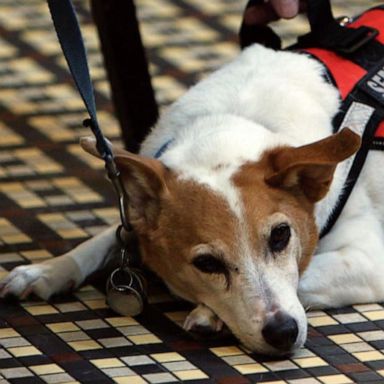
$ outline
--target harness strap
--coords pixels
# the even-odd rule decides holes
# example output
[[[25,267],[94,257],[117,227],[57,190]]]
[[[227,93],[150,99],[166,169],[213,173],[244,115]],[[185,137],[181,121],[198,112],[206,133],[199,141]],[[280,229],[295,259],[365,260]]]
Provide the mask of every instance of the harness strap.
[[[115,164],[112,151],[105,138],[99,126],[97,118],[93,86],[90,77],[87,59],[84,45],[81,33],[74,9],[71,0],[47,0],[51,15],[57,35],[69,68],[75,83],[90,117],[83,122],[84,126],[90,127],[96,139],[96,146],[99,153],[105,162],[105,167],[119,199],[119,203],[120,215],[123,226],[128,231],[133,230],[125,214],[128,202],[128,198],[124,190],[120,177],[120,173]]]
[[[326,223],[320,232],[320,238],[321,238],[328,234],[336,222],[347,202],[349,197],[351,194],[362,169],[370,148],[370,144],[375,133],[379,117],[378,114],[373,107],[357,102],[352,102],[340,126],[349,128],[362,137],[362,144],[360,150],[354,155],[344,161],[344,173],[341,175],[343,183],[343,188],[336,205],[328,218]]]
[[[349,54],[355,52],[360,48],[373,39],[378,34],[377,30],[366,25],[362,25],[352,28],[347,28],[341,25],[333,16],[331,6],[330,0],[308,0],[308,4],[307,14],[311,30],[310,33],[298,38],[298,45],[301,47],[320,47],[344,54]]]
[[[279,36],[274,32],[272,28],[265,24],[260,24],[248,23],[246,15],[247,10],[251,7],[262,5],[266,2],[263,0],[249,0],[246,6],[244,15],[239,33],[239,39],[241,48],[243,49],[252,44],[257,43],[262,45],[266,47],[278,50],[281,49],[281,40]]]
[[[170,144],[174,141],[174,139],[170,139],[161,146],[154,155],[155,160],[156,159],[159,159],[168,148]]]

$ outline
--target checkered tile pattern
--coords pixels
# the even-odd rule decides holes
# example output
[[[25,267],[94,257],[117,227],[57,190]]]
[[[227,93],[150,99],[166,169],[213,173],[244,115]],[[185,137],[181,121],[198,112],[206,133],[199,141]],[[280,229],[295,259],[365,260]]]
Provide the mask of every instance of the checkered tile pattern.
[[[380,304],[360,305],[336,310],[308,312],[309,337],[305,347],[287,360],[276,360],[251,354],[232,338],[203,340],[194,338],[182,330],[181,325],[191,307],[187,302],[175,301],[163,288],[153,285],[147,310],[136,318],[116,316],[106,305],[103,290],[106,275],[100,274],[78,291],[52,300],[48,303],[32,298],[22,303],[0,301],[0,384],[7,383],[169,383],[178,382],[235,384],[252,383],[331,384],[384,382],[384,307]],[[79,137],[90,133],[79,124],[85,116],[83,105],[71,82],[61,51],[56,39],[44,0],[1,0],[0,6],[0,278],[17,265],[40,262],[69,250],[75,245],[105,228],[119,218],[112,189],[104,179],[102,162],[83,153],[77,143]],[[191,85],[237,54],[236,34],[245,0],[138,0],[137,5],[157,99],[163,108],[178,97]],[[96,90],[100,122],[106,135],[115,142],[119,141],[119,129],[114,117],[96,34],[85,1],[76,1],[88,51],[90,64]],[[350,15],[381,2],[371,0],[333,1],[337,15]],[[292,21],[279,23],[276,27],[288,44],[307,28],[302,17]]]

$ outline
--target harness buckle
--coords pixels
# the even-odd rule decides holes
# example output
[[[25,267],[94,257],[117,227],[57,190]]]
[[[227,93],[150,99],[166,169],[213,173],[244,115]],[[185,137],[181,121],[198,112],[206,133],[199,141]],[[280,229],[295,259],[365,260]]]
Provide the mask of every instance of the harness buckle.
[[[329,25],[325,30],[325,33],[321,35],[311,32],[299,37],[298,40],[298,44],[300,48],[315,47],[315,46],[327,49],[344,54],[352,54],[372,40],[379,34],[379,31],[374,28],[366,26],[361,26],[357,28],[347,28],[337,23]]]
[[[337,48],[340,52],[349,54],[354,52],[375,38],[379,33],[377,29],[370,27],[366,26],[362,26],[358,28],[353,30],[355,33],[348,41],[344,42],[346,43],[343,47],[341,46]],[[352,30],[350,27],[348,30]]]

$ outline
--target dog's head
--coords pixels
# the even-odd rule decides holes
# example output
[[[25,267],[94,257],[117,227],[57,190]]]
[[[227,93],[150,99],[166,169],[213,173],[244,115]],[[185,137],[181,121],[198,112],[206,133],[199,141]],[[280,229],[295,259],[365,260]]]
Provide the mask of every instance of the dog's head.
[[[186,177],[176,170],[170,169],[157,160],[130,153],[122,150],[116,151],[116,162],[122,174],[126,190],[129,196],[129,218],[138,236],[144,263],[164,280],[171,290],[184,299],[209,306],[249,350],[265,353],[286,353],[304,343],[306,336],[306,319],[304,310],[297,297],[299,276],[307,266],[314,251],[318,237],[314,214],[314,205],[327,194],[337,164],[353,154],[359,146],[359,137],[349,130],[345,129],[339,133],[312,144],[299,147],[283,146],[265,150],[257,161],[246,162],[234,170],[228,170],[227,164],[219,165],[209,171],[210,178],[221,180],[223,194],[211,187],[209,179],[204,179],[208,173],[201,169],[202,182]],[[94,143],[85,139],[81,145],[89,152],[95,154]]]

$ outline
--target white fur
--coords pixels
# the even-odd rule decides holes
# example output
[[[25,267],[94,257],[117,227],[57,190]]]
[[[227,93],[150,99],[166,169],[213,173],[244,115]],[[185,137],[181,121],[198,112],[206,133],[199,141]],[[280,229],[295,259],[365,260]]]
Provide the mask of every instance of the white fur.
[[[320,64],[304,55],[287,52],[277,52],[255,45],[244,51],[233,61],[197,85],[171,106],[144,142],[141,153],[152,157],[166,142],[170,143],[161,157],[162,162],[179,173],[180,177],[194,180],[212,189],[225,198],[238,220],[241,259],[247,272],[242,276],[243,286],[249,290],[243,303],[231,303],[230,310],[252,328],[260,321],[251,311],[255,304],[269,306],[264,279],[276,295],[277,305],[294,315],[300,326],[298,346],[304,341],[306,325],[302,309],[297,300],[296,291],[299,284],[299,296],[305,307],[328,307],[384,300],[384,238],[383,234],[384,204],[380,201],[384,187],[384,180],[377,165],[384,160],[384,153],[371,153],[352,195],[332,232],[319,242],[315,256],[299,283],[295,257],[286,260],[285,274],[265,264],[256,268],[252,260],[252,245],[245,234],[243,206],[237,190],[231,182],[231,177],[246,161],[256,161],[265,150],[282,144],[303,145],[328,136],[332,131],[331,121],[339,106],[338,92],[322,79]],[[76,284],[102,265],[106,256],[115,245],[112,230],[85,243],[60,259],[70,259],[78,265]],[[3,284],[3,293],[10,292],[21,295],[40,276],[48,274],[44,264],[17,268]],[[319,227],[324,225],[343,187],[344,164],[339,164],[329,193],[316,207],[316,220]],[[48,291],[34,290],[44,298],[63,289],[69,279],[62,279]],[[205,319],[197,321],[206,324],[213,315],[204,307]],[[300,251],[295,238],[291,254],[295,255]],[[255,349],[264,347],[256,340]],[[33,275],[33,278],[23,279],[23,275]],[[191,318],[200,318],[196,311]],[[189,329],[194,325],[187,321]],[[249,335],[255,336],[250,328]],[[65,274],[65,267],[60,273]]]

